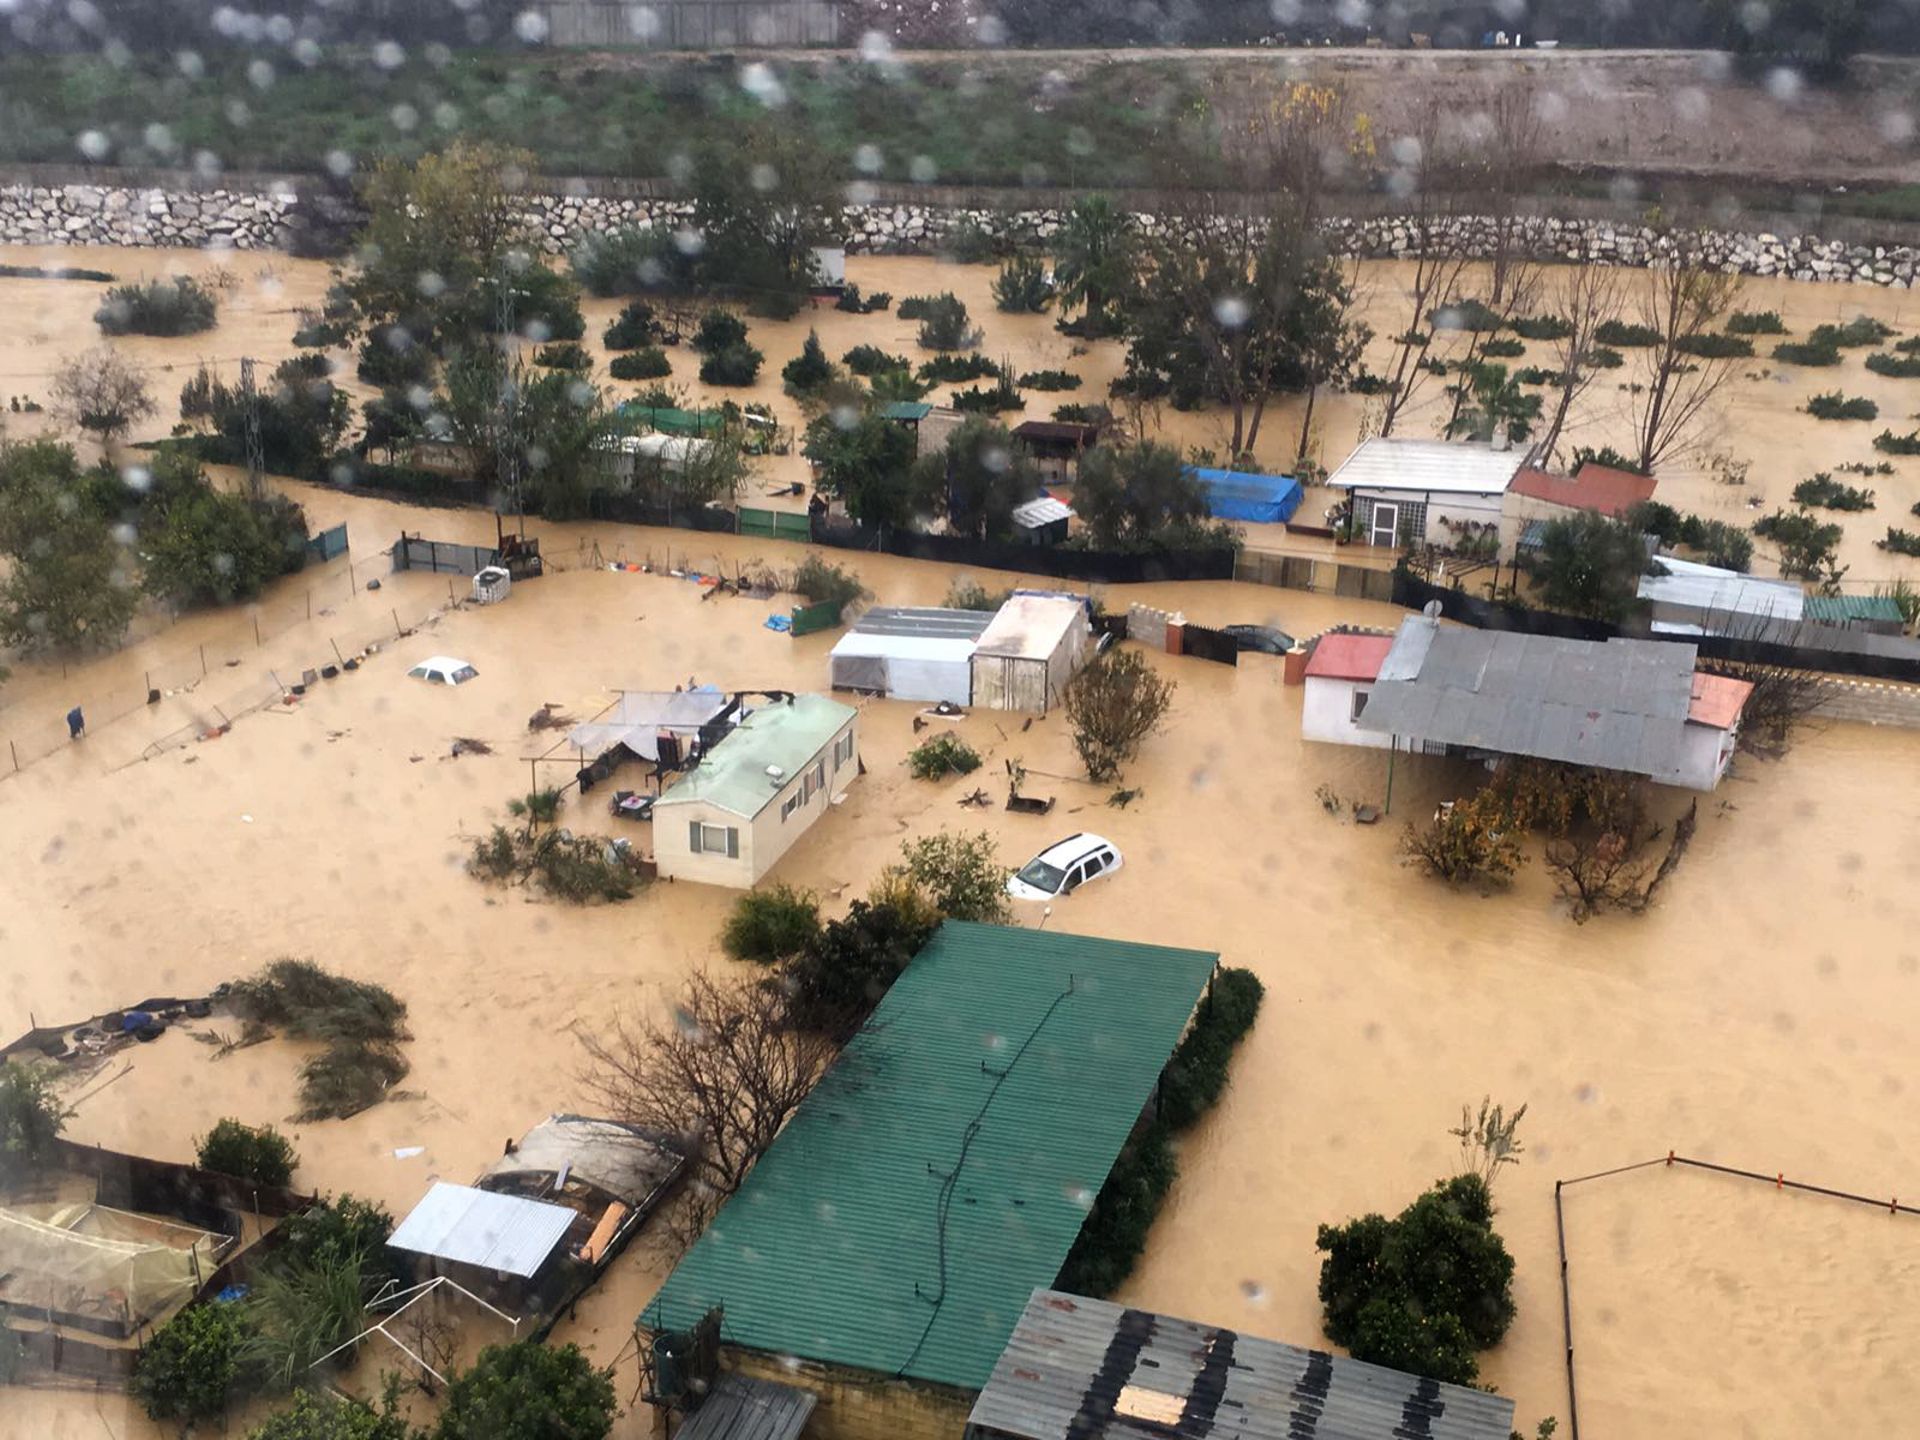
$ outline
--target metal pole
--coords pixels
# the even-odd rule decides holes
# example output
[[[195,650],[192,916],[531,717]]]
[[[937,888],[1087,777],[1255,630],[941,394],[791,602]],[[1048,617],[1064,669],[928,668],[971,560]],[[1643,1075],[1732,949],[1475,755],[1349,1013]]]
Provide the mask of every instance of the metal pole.
[[[202,678],[204,679],[207,673],[207,669],[204,648],[204,644],[199,646],[199,655],[202,671]]]
[[[258,648],[262,643],[257,612],[252,618],[252,624],[257,646]]]
[[[311,589],[306,590],[306,619],[310,622],[312,618]]]
[[[401,638],[403,631],[397,613],[397,607],[390,612],[394,621],[396,632],[396,638]]]
[[[1395,758],[1397,754],[1397,736],[1390,734],[1389,766],[1388,766],[1385,801],[1383,807],[1383,815],[1390,815],[1395,763]]]
[[[1574,1350],[1571,1331],[1570,1285],[1562,1200],[1562,1182],[1556,1181],[1554,1191],[1554,1202],[1562,1289],[1566,1368],[1570,1440],[1578,1440],[1579,1432],[1574,1365]]]

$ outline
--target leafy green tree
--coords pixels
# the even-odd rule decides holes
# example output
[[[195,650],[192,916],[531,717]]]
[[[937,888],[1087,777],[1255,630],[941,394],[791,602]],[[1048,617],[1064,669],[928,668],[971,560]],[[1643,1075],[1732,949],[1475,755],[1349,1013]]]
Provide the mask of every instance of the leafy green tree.
[[[221,1415],[240,1388],[240,1351],[247,1332],[238,1305],[203,1302],[180,1311],[149,1338],[136,1363],[129,1389],[153,1420],[203,1421]]]
[[[1631,525],[1591,512],[1583,512],[1567,518],[1555,520],[1546,525],[1539,550],[1532,562],[1532,572],[1547,608],[1617,624],[1639,605],[1637,594],[1640,578],[1649,568],[1641,533]]]
[[[255,597],[273,580],[304,565],[307,528],[302,509],[279,495],[260,499],[214,489],[195,466],[169,483],[158,483],[158,476],[181,458],[171,455],[155,463],[156,483],[142,512],[141,543],[144,553],[143,586],[154,597],[178,606],[223,604]]]
[[[1007,428],[989,419],[974,416],[950,433],[944,449],[919,458],[912,481],[913,494],[942,497],[952,532],[976,539],[1007,539],[1013,534],[1012,510],[1039,494],[1040,475],[1025,451],[1014,443]]]
[[[445,387],[433,415],[444,435],[466,448],[474,473],[498,493],[500,509],[538,512],[554,520],[585,515],[589,496],[605,479],[603,443],[615,426],[602,391],[585,377],[565,372],[536,373],[519,358],[511,360],[489,344],[456,351],[446,365]]]
[[[209,1133],[196,1141],[196,1162],[200,1168],[271,1186],[287,1186],[298,1163],[298,1157],[290,1141],[272,1126],[252,1127],[230,1117],[219,1120]]]
[[[1111,303],[1127,289],[1131,281],[1135,249],[1133,232],[1125,216],[1103,195],[1089,195],[1075,202],[1054,241],[1055,278],[1063,305],[1081,309],[1084,334],[1097,335],[1109,333]]]
[[[1146,738],[1162,725],[1175,687],[1147,664],[1137,649],[1111,651],[1080,670],[1067,684],[1064,701],[1076,748],[1091,779],[1099,783],[1116,778],[1124,764],[1133,758]]]
[[[411,162],[389,156],[379,162],[361,189],[369,214],[345,287],[366,323],[372,353],[412,346],[435,352],[446,342],[457,344],[489,323],[485,315],[495,299],[492,286],[524,239],[516,204],[534,164],[526,151],[461,139]]]
[[[1206,491],[1175,449],[1151,442],[1133,446],[1098,446],[1081,457],[1074,493],[1074,509],[1083,526],[1076,539],[1096,551],[1145,551],[1234,544],[1237,538],[1231,526],[1211,523]]]
[[[1326,1334],[1358,1358],[1448,1383],[1472,1384],[1478,1375],[1476,1352],[1500,1343],[1516,1314],[1511,1292],[1513,1261],[1492,1225],[1493,1208],[1490,1191],[1481,1176],[1468,1173],[1435,1186],[1392,1220],[1373,1213],[1338,1227],[1321,1225],[1316,1247],[1325,1254],[1319,1284]]]
[[[1504,364],[1488,362],[1475,365],[1470,375],[1453,388],[1461,393],[1463,403],[1447,426],[1448,436],[1487,442],[1503,430],[1510,442],[1524,442],[1541,412],[1542,396],[1525,391]]]
[[[844,917],[827,923],[786,965],[784,977],[788,1005],[795,1022],[807,1029],[845,1037],[856,1030],[928,939],[938,918],[924,902],[869,898],[853,901]]]
[[[1838,523],[1823,522],[1802,506],[1791,511],[1778,510],[1754,523],[1754,533],[1779,547],[1781,574],[1786,577],[1814,580],[1830,578],[1836,583],[1841,572],[1835,565],[1838,547],[1844,535],[1843,529]]]
[[[943,917],[959,920],[1002,924],[1011,913],[1006,886],[1011,870],[1001,862],[993,838],[984,832],[968,835],[944,831],[908,842],[903,848],[903,869],[907,878],[924,893]]]
[[[0,1183],[9,1183],[27,1175],[45,1158],[63,1128],[66,1113],[55,1095],[53,1070],[45,1066],[18,1061],[0,1063]]]
[[[275,1414],[249,1432],[246,1440],[419,1440],[420,1432],[414,1431],[398,1413],[395,1398],[390,1396],[380,1410],[356,1400],[339,1398],[309,1390],[297,1390],[290,1407]]]
[[[813,249],[834,239],[845,178],[843,164],[802,128],[771,118],[731,128],[724,142],[717,142],[698,155],[693,170],[694,225],[703,240],[695,269],[706,288],[740,295],[757,313],[783,319],[797,312],[817,277]]]
[[[52,441],[0,444],[0,554],[8,563],[0,585],[0,644],[29,652],[63,652],[110,648],[122,638],[137,606],[133,557],[114,535],[113,518],[93,502],[72,447]]]
[[[815,418],[805,432],[802,453],[813,464],[816,487],[823,493],[844,503],[850,516],[865,525],[904,528],[935,499],[926,484],[930,472],[916,469],[914,434],[872,410],[856,412],[835,409]]]
[[[612,1381],[573,1344],[553,1349],[530,1340],[486,1348],[473,1367],[453,1379],[436,1433],[439,1440],[605,1440],[617,1410]]]

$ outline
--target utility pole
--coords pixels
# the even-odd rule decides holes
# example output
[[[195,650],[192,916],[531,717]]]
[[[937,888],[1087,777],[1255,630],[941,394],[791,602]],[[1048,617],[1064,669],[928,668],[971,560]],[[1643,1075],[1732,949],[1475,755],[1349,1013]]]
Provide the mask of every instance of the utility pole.
[[[495,461],[497,473],[504,497],[518,517],[522,511],[518,440],[519,420],[519,394],[512,359],[516,336],[515,290],[509,268],[503,263],[499,274],[496,297],[501,369],[500,376],[499,411],[494,428],[496,447]],[[523,516],[518,527],[524,533]]]
[[[247,491],[250,497],[258,501],[263,493],[264,455],[260,429],[259,396],[255,382],[254,361],[250,358],[243,358],[240,363],[240,381],[244,410],[246,463],[247,467]]]

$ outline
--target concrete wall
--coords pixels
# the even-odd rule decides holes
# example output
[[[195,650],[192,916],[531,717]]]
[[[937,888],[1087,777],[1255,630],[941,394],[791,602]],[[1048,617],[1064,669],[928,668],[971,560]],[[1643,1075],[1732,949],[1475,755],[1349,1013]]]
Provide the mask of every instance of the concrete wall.
[[[1157,651],[1166,651],[1168,647],[1168,628],[1171,623],[1184,623],[1184,618],[1167,611],[1134,603],[1129,606],[1127,617],[1127,638]]]
[[[1364,730],[1353,723],[1352,708],[1354,696],[1371,690],[1371,683],[1308,675],[1304,683],[1302,718],[1302,737],[1306,740],[1382,749],[1390,747],[1392,737],[1387,734]]]
[[[840,34],[838,7],[834,0],[644,0],[535,0],[530,9],[544,25],[544,43],[557,47],[675,49],[790,48],[836,45]]]
[[[1708,793],[1717,787],[1737,747],[1738,729],[1724,730],[1704,724],[1689,723],[1683,727],[1683,771],[1674,784]]]

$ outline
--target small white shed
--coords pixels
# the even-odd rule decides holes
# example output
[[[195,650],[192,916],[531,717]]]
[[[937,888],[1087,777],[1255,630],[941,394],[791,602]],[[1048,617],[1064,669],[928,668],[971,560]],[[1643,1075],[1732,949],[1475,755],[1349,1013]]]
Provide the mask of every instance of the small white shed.
[[[979,638],[994,617],[988,612],[935,608],[875,607],[864,614],[830,651],[830,683],[835,690],[854,690],[895,699],[968,706],[972,703],[972,660]]]
[[[1328,488],[1347,491],[1361,542],[1378,546],[1453,545],[1470,531],[1500,530],[1505,494],[1524,458],[1520,452],[1483,443],[1376,437],[1362,442],[1327,479]]]
[[[1093,652],[1088,603],[1080,596],[1017,591],[1008,599],[979,637],[972,660],[972,697],[977,707],[1045,714],[1057,703],[1068,681]]]

